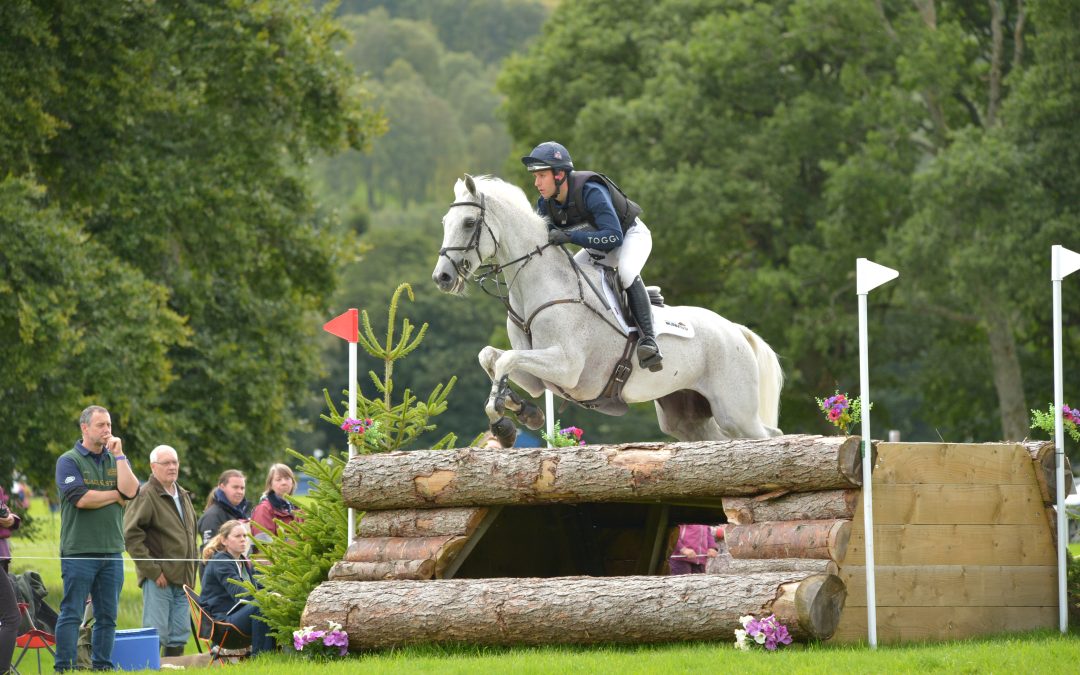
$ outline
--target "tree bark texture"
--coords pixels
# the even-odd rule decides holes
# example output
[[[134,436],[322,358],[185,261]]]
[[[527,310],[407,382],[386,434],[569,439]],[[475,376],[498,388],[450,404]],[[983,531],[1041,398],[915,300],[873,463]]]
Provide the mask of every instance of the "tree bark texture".
[[[754,576],[704,575],[617,577],[508,578],[465,580],[356,582],[329,580],[309,594],[301,625],[324,626],[329,620],[341,624],[348,633],[351,650],[388,648],[412,644],[458,642],[494,645],[637,643],[701,640],[729,641],[742,615],[765,616],[774,612],[797,640],[829,637],[836,627],[847,591],[839,577],[823,575],[803,576],[798,573],[762,573]]]
[[[1027,441],[1022,444],[1035,462],[1036,473],[1044,501],[1048,505],[1056,504],[1057,487],[1056,478],[1056,456],[1055,445],[1053,441]],[[1065,494],[1071,494],[1074,489],[1074,481],[1070,461],[1066,455],[1064,462]]]
[[[473,448],[448,451],[416,451],[357,456],[348,462],[343,475],[343,495],[346,505],[364,511],[455,506],[609,502],[713,500],[723,497],[753,495],[779,490],[805,491],[858,487],[861,483],[861,458],[858,437],[789,435],[767,439],[584,446],[545,449],[531,448],[496,450]]]
[[[488,512],[486,507],[461,507],[457,508],[425,509],[398,509],[382,511],[369,511],[362,518],[357,531],[357,537],[365,538],[378,537],[415,537],[466,536],[476,529]]]
[[[804,558],[842,561],[845,555],[852,527],[850,520],[807,520],[803,521],[783,521],[756,523],[748,525],[729,525],[725,527],[725,541],[731,556],[736,559],[791,558]]]
[[[411,561],[432,560],[435,566],[434,574],[440,577],[443,570],[451,563],[467,542],[467,538],[458,536],[408,538],[404,537],[385,537],[356,539],[346,552],[344,560],[357,563],[388,563],[400,561]]]
[[[745,559],[736,559],[725,556],[718,556],[707,559],[706,568],[706,574],[751,575],[767,572],[795,572],[804,573],[808,576],[815,574],[838,574],[838,566],[835,561],[823,559],[791,558]]]
[[[421,560],[397,560],[381,562],[357,562],[341,561],[335,564],[329,572],[329,579],[333,581],[378,581],[394,579],[424,580],[433,578],[436,567],[435,560],[430,558]]]
[[[767,521],[852,519],[860,491],[853,489],[849,490],[826,490],[810,492],[799,492],[743,498],[736,497],[723,499],[724,512],[729,523],[741,525]]]

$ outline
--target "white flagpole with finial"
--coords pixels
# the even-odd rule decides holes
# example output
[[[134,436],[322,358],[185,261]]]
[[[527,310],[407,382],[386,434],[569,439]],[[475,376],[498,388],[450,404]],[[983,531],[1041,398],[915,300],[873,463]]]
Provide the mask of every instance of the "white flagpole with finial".
[[[859,321],[860,395],[862,407],[861,428],[863,494],[865,540],[865,558],[868,640],[870,646],[875,649],[877,645],[875,572],[874,567],[874,544],[871,435],[870,428],[870,403],[868,365],[867,296],[873,289],[898,277],[898,271],[875,263],[865,258],[857,258],[857,286]]]
[[[553,437],[554,431],[554,417],[553,394],[549,389],[545,389],[545,416],[546,432],[549,439]],[[545,443],[548,448],[552,447],[550,440]]]
[[[1064,277],[1080,269],[1080,255],[1059,245],[1052,245],[1053,336],[1054,396],[1056,480],[1057,537],[1059,616],[1060,631],[1066,634],[1068,627],[1067,594],[1067,518],[1065,510],[1064,445],[1063,408],[1064,404],[1063,383],[1062,312],[1061,282]]]

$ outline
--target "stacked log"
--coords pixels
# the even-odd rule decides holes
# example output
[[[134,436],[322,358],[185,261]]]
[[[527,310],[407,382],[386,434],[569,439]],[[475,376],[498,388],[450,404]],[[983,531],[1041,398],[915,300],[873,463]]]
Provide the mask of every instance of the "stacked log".
[[[387,648],[423,643],[467,643],[491,645],[516,645],[626,643],[702,640],[730,641],[741,616],[775,614],[796,640],[830,637],[835,629],[847,593],[838,576],[771,572],[752,575],[688,575],[673,577],[586,577],[426,581],[389,581],[378,583],[328,582],[321,585],[309,596],[301,624],[319,626],[331,621],[343,625],[353,650]]]
[[[704,639],[729,641],[740,616],[777,614],[796,639],[825,638],[833,632],[847,593],[833,562],[848,540],[851,491],[862,482],[861,448],[857,437],[785,436],[771,439],[712,442],[648,443],[543,449],[420,451],[357,456],[343,472],[343,497],[347,506],[366,512],[344,559],[331,570],[330,580],[309,597],[304,625],[333,620],[345,626],[353,648],[375,648],[423,642],[469,642],[481,644],[519,644],[633,642]],[[719,509],[733,499],[741,506],[743,524],[728,526],[728,537],[740,559],[719,575],[668,576],[453,579],[455,571],[503,506],[613,503],[678,504]]]

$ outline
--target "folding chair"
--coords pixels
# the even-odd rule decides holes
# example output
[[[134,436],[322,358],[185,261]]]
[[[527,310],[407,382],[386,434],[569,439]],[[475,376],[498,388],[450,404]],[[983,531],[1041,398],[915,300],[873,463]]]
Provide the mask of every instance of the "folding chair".
[[[211,666],[216,662],[224,663],[223,659],[227,657],[245,657],[250,655],[252,638],[233,624],[225,621],[215,620],[209,612],[202,606],[200,597],[192,588],[185,584],[183,589],[189,603],[191,618],[197,639],[205,643],[211,656]]]
[[[28,603],[18,603],[19,610],[27,619],[31,626],[30,630],[16,638],[16,647],[21,649],[17,658],[12,665],[12,672],[18,675],[18,666],[26,654],[31,649],[35,650],[37,658],[38,674],[42,673],[41,654],[40,649],[46,649],[55,658],[55,636],[37,627],[29,610]]]

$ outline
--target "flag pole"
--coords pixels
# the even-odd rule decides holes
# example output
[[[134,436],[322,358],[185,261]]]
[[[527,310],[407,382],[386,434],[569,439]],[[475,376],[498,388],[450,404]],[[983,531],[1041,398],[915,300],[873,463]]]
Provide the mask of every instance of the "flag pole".
[[[357,375],[358,309],[351,308],[323,325],[325,331],[348,341],[349,374],[348,395],[348,418],[356,418],[357,391],[358,385]],[[355,511],[350,507],[347,513],[347,546],[352,546],[355,528]],[[348,454],[350,462],[355,456],[357,451],[354,445],[350,440]]]
[[[1059,632],[1066,633],[1068,629],[1067,580],[1067,516],[1065,511],[1064,436],[1063,408],[1064,404],[1063,382],[1062,311],[1061,282],[1064,277],[1080,268],[1080,255],[1059,245],[1052,245],[1053,342],[1055,445],[1056,475],[1057,544],[1059,612]]]
[[[546,431],[548,438],[553,437],[554,431],[554,417],[553,395],[551,391],[545,388],[545,416]],[[546,446],[550,448],[552,445],[550,441],[547,441]]]
[[[869,388],[867,308],[867,295],[873,289],[897,277],[900,272],[859,257],[856,270],[858,303],[860,378],[862,471],[865,542],[865,562],[868,642],[871,648],[877,648],[876,601],[876,581],[874,563],[874,543],[872,469],[873,456],[871,450],[870,414],[871,407]]]

